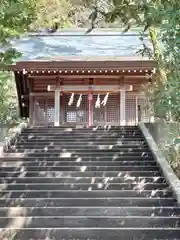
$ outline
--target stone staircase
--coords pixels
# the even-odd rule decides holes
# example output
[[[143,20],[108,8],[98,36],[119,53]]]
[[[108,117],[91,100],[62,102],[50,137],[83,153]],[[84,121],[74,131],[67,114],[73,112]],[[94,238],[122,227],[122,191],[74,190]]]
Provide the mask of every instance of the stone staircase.
[[[141,132],[138,127],[128,126],[130,127],[84,128],[80,129],[60,127],[37,127],[25,129],[20,136],[15,145],[10,147],[1,160],[0,173],[0,239],[17,240],[48,240],[52,239],[59,240],[108,240],[121,240],[180,239],[180,209],[177,205],[172,192],[165,180]]]

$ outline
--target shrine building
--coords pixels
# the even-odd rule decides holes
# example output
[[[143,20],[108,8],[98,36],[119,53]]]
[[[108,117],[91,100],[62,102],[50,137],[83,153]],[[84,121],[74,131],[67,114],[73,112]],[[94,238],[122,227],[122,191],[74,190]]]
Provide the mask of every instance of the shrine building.
[[[123,35],[118,33],[96,32],[88,35],[81,33],[71,33],[65,32],[57,35],[37,35],[25,36],[18,40],[14,41],[14,46],[23,53],[22,58],[8,68],[14,72],[17,90],[21,117],[29,118],[30,125],[52,125],[59,126],[63,125],[72,126],[76,125],[85,126],[114,125],[135,125],[140,121],[146,122],[151,117],[147,107],[148,100],[141,87],[150,83],[153,75],[156,71],[156,63],[154,60],[143,58],[135,53],[143,46],[139,36],[133,33]]]

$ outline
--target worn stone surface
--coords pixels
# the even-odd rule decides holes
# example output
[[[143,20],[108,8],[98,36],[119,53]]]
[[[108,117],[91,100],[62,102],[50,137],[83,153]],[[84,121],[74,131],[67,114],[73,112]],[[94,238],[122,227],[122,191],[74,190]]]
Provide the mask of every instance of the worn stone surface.
[[[167,181],[170,185],[171,186],[179,204],[180,204],[180,181],[176,175],[168,162],[163,154],[158,147],[153,138],[146,127],[145,127],[144,123],[140,123],[139,126],[149,146],[149,147],[154,155],[154,156],[162,171]]]
[[[6,240],[51,240],[110,240],[145,240],[160,239],[176,240],[180,235],[180,210],[174,197],[173,192],[163,175],[157,162],[147,144],[139,127],[113,127],[109,129],[70,129],[59,127],[32,127],[24,130],[20,135],[15,143],[1,159],[2,163],[0,167],[0,239]]]

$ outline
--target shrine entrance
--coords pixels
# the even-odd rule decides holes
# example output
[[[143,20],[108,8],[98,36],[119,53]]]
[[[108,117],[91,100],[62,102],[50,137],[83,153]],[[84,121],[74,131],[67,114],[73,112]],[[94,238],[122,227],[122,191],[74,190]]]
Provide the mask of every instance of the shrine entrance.
[[[97,106],[98,94],[93,94],[92,106],[92,110],[90,118],[92,119],[92,125],[96,126],[113,125],[123,125],[121,121],[121,114],[123,111],[122,106],[124,106],[125,118],[125,125],[136,125],[140,121],[145,121],[145,122],[149,120],[149,112],[146,106],[148,102],[146,98],[142,95],[134,94],[130,92],[126,92],[125,97],[125,106],[121,104],[121,93],[117,94],[109,94],[106,105],[104,106],[101,103],[100,106]],[[77,103],[81,94],[74,94],[74,98],[72,104],[69,104],[69,102],[72,94],[62,93],[59,102],[60,106],[59,113],[59,121],[60,125],[66,125],[73,126],[77,125],[88,126],[89,113],[88,108],[88,94],[82,94],[81,104],[77,108]],[[55,103],[54,98],[52,93],[48,97],[36,96],[31,98],[33,107],[33,111],[32,120],[33,125],[54,125],[55,115]],[[99,94],[100,103],[105,99],[106,94]]]
[[[92,119],[92,125],[103,125],[108,124],[119,125],[120,123],[120,95],[118,94],[109,95],[107,99],[107,102],[104,106],[102,103],[106,96],[106,94],[92,94],[92,109],[90,118]],[[81,102],[79,106],[77,107],[78,100],[81,95],[74,95],[73,103],[70,105],[69,103],[71,96],[70,94],[64,94],[63,97],[62,110],[64,107],[64,124],[73,124],[84,125],[88,125],[89,114],[88,105],[88,95],[86,94],[82,94]]]
[[[63,124],[67,124],[72,125],[72,124],[77,125],[75,124],[82,125],[86,125],[88,122],[88,96],[84,94],[80,95],[74,94],[74,96],[71,103],[70,101],[72,97],[72,95],[70,94],[63,94],[62,101],[62,107],[64,110],[63,115]],[[79,105],[80,106],[77,106],[78,102],[78,100],[81,101]],[[82,97],[81,98],[81,99],[78,98]]]

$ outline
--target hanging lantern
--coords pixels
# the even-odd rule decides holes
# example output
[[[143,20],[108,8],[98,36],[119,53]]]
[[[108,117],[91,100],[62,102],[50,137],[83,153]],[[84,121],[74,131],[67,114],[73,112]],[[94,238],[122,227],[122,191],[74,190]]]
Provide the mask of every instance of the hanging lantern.
[[[100,94],[98,94],[97,99],[95,104],[95,108],[100,108],[100,103],[101,105],[100,98]]]
[[[104,98],[104,99],[101,103],[104,107],[107,103],[108,98],[109,94],[108,92],[105,97]]]
[[[68,103],[69,107],[70,106],[73,104],[74,98],[74,93],[72,93]]]
[[[82,94],[80,94],[79,99],[78,99],[76,107],[79,108],[82,100]]]

